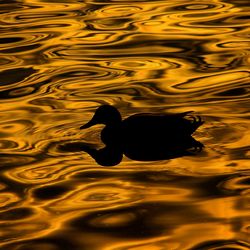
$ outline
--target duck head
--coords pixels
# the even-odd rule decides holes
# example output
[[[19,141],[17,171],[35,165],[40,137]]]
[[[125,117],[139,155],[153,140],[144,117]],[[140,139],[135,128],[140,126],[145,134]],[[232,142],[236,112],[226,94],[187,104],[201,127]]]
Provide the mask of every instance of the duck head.
[[[110,105],[102,105],[104,106],[100,106],[96,111],[94,115],[90,121],[84,125],[79,128],[81,129],[85,129],[98,124],[103,124],[107,126],[114,126],[120,124],[122,120],[121,116],[118,110],[114,107]]]

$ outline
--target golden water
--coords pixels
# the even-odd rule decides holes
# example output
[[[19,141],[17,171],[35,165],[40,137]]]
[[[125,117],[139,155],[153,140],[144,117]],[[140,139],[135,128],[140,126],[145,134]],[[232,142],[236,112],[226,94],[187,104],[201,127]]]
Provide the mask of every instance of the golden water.
[[[250,10],[249,0],[195,0],[151,1],[95,0],[91,1],[67,0],[1,0],[0,5],[0,149],[0,248],[6,250],[86,250],[205,250],[218,249],[245,250],[250,248],[250,196],[249,155],[249,118]],[[99,144],[100,127],[94,127],[86,131],[78,130],[80,126],[89,120],[97,107],[103,104],[114,104],[125,117],[138,112],[180,112],[192,110],[203,117],[205,123],[194,136],[206,146],[203,152],[196,156],[156,162],[138,162],[125,158],[117,167],[99,167],[90,156],[82,152],[60,152],[58,145],[68,142],[88,142]]]

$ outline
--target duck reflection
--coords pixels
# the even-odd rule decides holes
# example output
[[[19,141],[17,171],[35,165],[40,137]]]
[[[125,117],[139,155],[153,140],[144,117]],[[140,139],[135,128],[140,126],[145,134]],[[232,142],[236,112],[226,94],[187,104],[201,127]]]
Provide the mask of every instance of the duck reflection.
[[[98,124],[102,124],[106,125],[101,133],[101,139],[106,146],[103,148],[98,150],[84,144],[73,145],[88,153],[99,164],[103,166],[113,166],[120,163],[124,155],[133,160],[142,161],[150,161],[165,160],[193,154],[202,150],[203,145],[191,136],[197,128],[204,123],[199,116],[193,116],[189,114],[193,111],[176,114],[162,114],[142,113],[133,115],[123,120],[119,112],[115,107],[108,105],[103,105],[97,109],[92,119],[86,124],[80,127],[80,129],[86,129]]]

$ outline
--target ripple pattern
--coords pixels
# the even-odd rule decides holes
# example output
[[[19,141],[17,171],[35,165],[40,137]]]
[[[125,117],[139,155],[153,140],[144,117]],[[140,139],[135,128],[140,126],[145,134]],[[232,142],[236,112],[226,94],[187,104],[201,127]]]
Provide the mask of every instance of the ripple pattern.
[[[2,0],[0,4],[0,208],[0,249],[7,250],[81,249],[102,250],[133,250],[150,249],[189,250],[250,249],[249,197],[250,193],[249,160],[249,87],[250,71],[249,0],[210,0],[195,1],[94,0],[90,1],[64,0],[16,0],[10,1]],[[90,119],[96,108],[103,104],[115,105],[125,118],[138,112],[183,112],[193,110],[205,120],[205,124],[194,134],[195,138],[205,144],[205,149],[196,157],[184,157],[166,161],[152,162],[136,162],[125,158],[120,165],[111,168],[98,166],[91,157],[80,150],[79,145],[85,144],[97,148],[101,148],[100,132],[103,126],[96,126],[85,132],[78,128]],[[71,150],[66,150],[68,145],[72,145]]]

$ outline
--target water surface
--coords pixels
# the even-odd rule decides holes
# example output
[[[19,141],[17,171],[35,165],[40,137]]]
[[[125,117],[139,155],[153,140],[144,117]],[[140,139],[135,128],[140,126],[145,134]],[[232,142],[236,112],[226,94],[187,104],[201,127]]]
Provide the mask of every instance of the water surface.
[[[0,248],[6,250],[62,250],[66,249],[117,250],[217,250],[222,249],[245,250],[250,248],[250,220],[249,134],[249,30],[249,0],[150,1],[96,0],[91,1],[63,0],[3,0],[0,4],[0,161]],[[87,131],[82,131],[78,128],[90,119],[94,111],[102,104],[115,105],[125,117],[138,112],[182,112],[192,110],[206,121],[193,136],[205,145],[205,149],[198,156],[178,158],[166,161],[138,162],[124,158],[121,164],[110,168],[100,166],[86,153],[61,151],[59,146],[65,143],[83,142],[101,145],[99,134],[101,126],[91,128]]]

